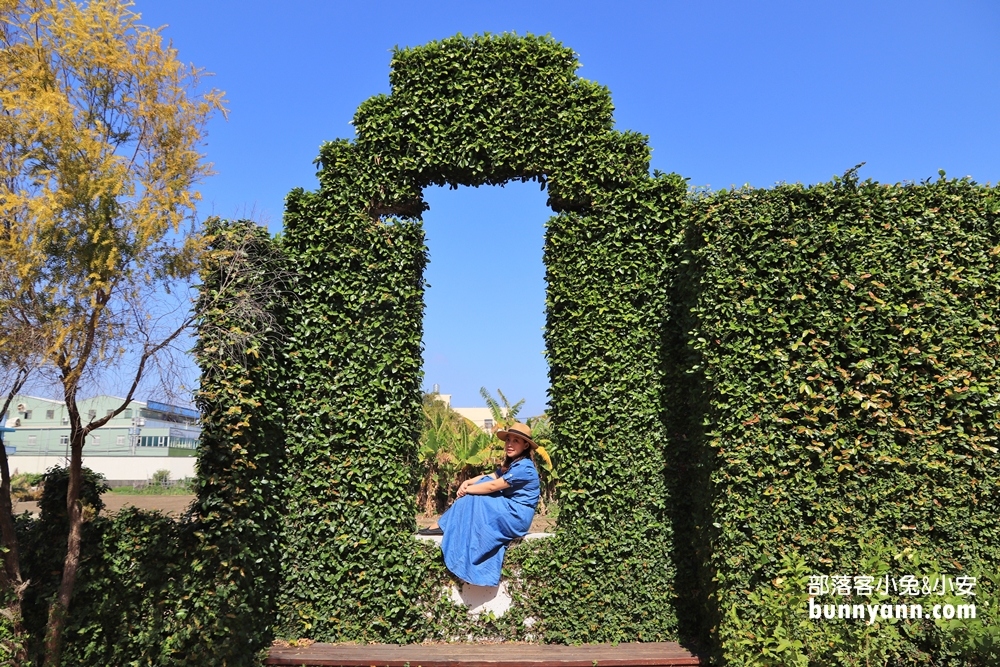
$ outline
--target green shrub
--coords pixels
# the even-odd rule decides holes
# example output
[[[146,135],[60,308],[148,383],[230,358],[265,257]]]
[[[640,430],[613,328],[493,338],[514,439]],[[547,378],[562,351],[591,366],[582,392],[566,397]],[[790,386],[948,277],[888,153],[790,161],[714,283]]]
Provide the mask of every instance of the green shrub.
[[[902,597],[877,589],[869,596],[827,597],[817,604],[864,605],[865,619],[811,619],[805,611],[809,606],[809,583],[812,572],[800,554],[790,552],[781,558],[775,579],[751,592],[748,597],[750,615],[732,606],[726,614],[729,647],[749,664],[758,667],[807,667],[811,665],[947,665],[997,665],[1000,625],[997,613],[996,584],[992,577],[980,577],[975,599],[951,594]],[[902,566],[921,580],[926,577],[931,588],[944,587],[940,571],[911,549],[897,551],[885,545],[879,536],[866,535],[857,541],[862,557],[859,566],[877,579],[889,575]],[[971,602],[977,605],[976,619],[933,620],[930,615],[935,604],[964,605]],[[902,603],[922,605],[923,619],[881,619],[873,606]]]
[[[169,470],[163,469],[159,469],[150,477],[150,484],[154,486],[164,487],[168,486],[171,480],[171,474]]]
[[[42,490],[40,486],[44,475],[29,473],[16,473],[11,476],[11,492],[13,499],[21,501],[34,501],[40,499]]]
[[[45,472],[42,478],[42,494],[39,504],[41,521],[55,525],[67,520],[67,500],[70,472],[68,467],[52,467]],[[80,501],[84,508],[85,516],[96,516],[105,507],[100,495],[110,490],[103,475],[85,467],[81,471],[81,482]]]
[[[37,520],[30,519],[26,513],[18,517],[17,530],[21,560],[22,580],[30,582],[24,593],[22,608],[23,622],[29,637],[29,651],[35,658],[39,655],[47,617],[49,601],[58,589],[65,556],[68,531],[66,502],[69,480],[69,468],[53,467],[44,472],[41,482],[43,491],[39,504],[40,514]],[[80,500],[84,508],[80,574],[76,590],[78,597],[88,584],[87,571],[94,558],[100,558],[100,528],[103,520],[96,518],[103,507],[101,496],[107,489],[103,476],[85,467],[81,472]],[[77,616],[67,626],[67,647],[70,643],[71,627]]]

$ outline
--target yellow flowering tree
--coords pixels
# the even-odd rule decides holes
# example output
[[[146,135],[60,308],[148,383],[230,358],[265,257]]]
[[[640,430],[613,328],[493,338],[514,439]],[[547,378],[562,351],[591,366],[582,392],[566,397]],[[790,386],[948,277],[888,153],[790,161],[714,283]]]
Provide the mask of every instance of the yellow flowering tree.
[[[200,150],[207,120],[224,106],[219,91],[199,92],[200,71],[179,61],[176,52],[157,31],[140,25],[130,3],[119,0],[0,0],[0,303],[0,347],[6,347],[9,322],[29,327],[41,349],[41,364],[55,372],[70,418],[70,473],[67,503],[69,530],[61,586],[50,607],[45,646],[46,665],[58,665],[66,614],[76,581],[83,514],[80,499],[82,449],[87,435],[124,410],[154,355],[175,339],[186,322],[157,328],[153,303],[159,290],[191,275],[204,243],[190,221],[198,195],[194,186],[211,171]],[[123,359],[134,360],[128,396],[114,414],[84,422],[75,402],[81,381],[97,368]]]

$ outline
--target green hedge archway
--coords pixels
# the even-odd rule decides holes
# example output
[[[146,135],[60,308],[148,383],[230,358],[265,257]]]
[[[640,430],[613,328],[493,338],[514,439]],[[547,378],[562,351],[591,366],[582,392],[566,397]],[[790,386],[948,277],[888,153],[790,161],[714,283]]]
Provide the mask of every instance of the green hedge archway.
[[[613,132],[607,91],[576,78],[572,54],[551,40],[504,36],[454,39],[395,54],[392,96],[370,99],[358,113],[358,138],[323,146],[320,190],[290,194],[285,236],[275,239],[249,221],[210,223],[213,252],[203,266],[197,348],[203,430],[198,459],[197,501],[181,522],[133,511],[88,521],[80,586],[67,627],[66,660],[78,664],[255,664],[275,633],[291,638],[403,642],[474,637],[571,641],[697,638],[715,663],[739,665],[776,651],[791,661],[836,664],[870,658],[893,664],[996,664],[994,614],[1000,546],[998,525],[1000,346],[1000,191],[962,178],[891,186],[857,179],[856,168],[827,184],[734,190],[687,198],[682,178],[648,174],[644,138]],[[560,535],[510,550],[508,562],[516,605],[502,619],[470,618],[441,595],[448,580],[438,550],[412,540],[424,249],[421,190],[430,183],[487,184],[513,179],[541,180],[556,212],[547,230],[548,326],[553,415],[562,451]],[[977,625],[940,626],[931,618],[900,624],[812,623],[807,612],[811,576],[886,574],[976,576]],[[51,522],[18,518],[27,577],[25,625],[41,645],[46,591],[59,584],[45,564],[61,560]]]
[[[328,640],[416,641],[442,631],[434,610],[440,590],[426,585],[435,561],[414,544],[413,474],[420,415],[422,275],[427,256],[420,221],[423,188],[432,185],[479,185],[534,180],[547,190],[554,215],[546,229],[547,344],[550,367],[552,420],[562,450],[559,537],[519,559],[528,589],[522,611],[536,618],[534,633],[548,641],[672,640],[676,633],[661,402],[661,298],[665,273],[663,244],[672,223],[663,216],[687,191],[679,176],[649,176],[649,152],[644,135],[614,131],[610,94],[605,88],[577,77],[574,53],[548,37],[488,36],[455,38],[394,52],[390,95],[373,97],[360,106],[354,120],[357,138],[324,144],[318,159],[320,187],[315,193],[295,189],[287,198],[284,247],[300,279],[288,323],[292,342],[286,362],[287,513],[278,630],[283,635]]]

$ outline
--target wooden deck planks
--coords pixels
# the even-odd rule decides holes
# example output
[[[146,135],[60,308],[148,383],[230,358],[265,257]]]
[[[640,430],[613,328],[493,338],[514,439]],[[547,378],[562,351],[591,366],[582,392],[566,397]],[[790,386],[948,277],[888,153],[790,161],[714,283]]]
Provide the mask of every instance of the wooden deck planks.
[[[272,647],[265,664],[287,666],[364,667],[656,667],[693,666],[701,664],[697,657],[675,643],[652,643],[594,644],[575,646],[524,644],[454,644],[374,645],[316,643],[306,647]]]

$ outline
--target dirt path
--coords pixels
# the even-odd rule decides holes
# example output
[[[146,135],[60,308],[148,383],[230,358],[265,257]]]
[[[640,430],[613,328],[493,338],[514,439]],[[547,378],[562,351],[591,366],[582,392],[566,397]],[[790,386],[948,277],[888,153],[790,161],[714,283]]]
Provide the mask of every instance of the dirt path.
[[[108,493],[101,496],[105,504],[105,514],[115,514],[125,506],[132,506],[144,510],[158,510],[169,516],[181,516],[195,499],[195,495],[137,495],[115,494]]]
[[[105,504],[104,514],[114,514],[126,506],[132,506],[145,510],[158,510],[170,516],[181,516],[194,499],[195,495],[132,495],[107,493],[102,495],[102,499]],[[14,507],[14,513],[19,514],[27,511],[36,516],[39,511],[37,502],[17,502]]]

